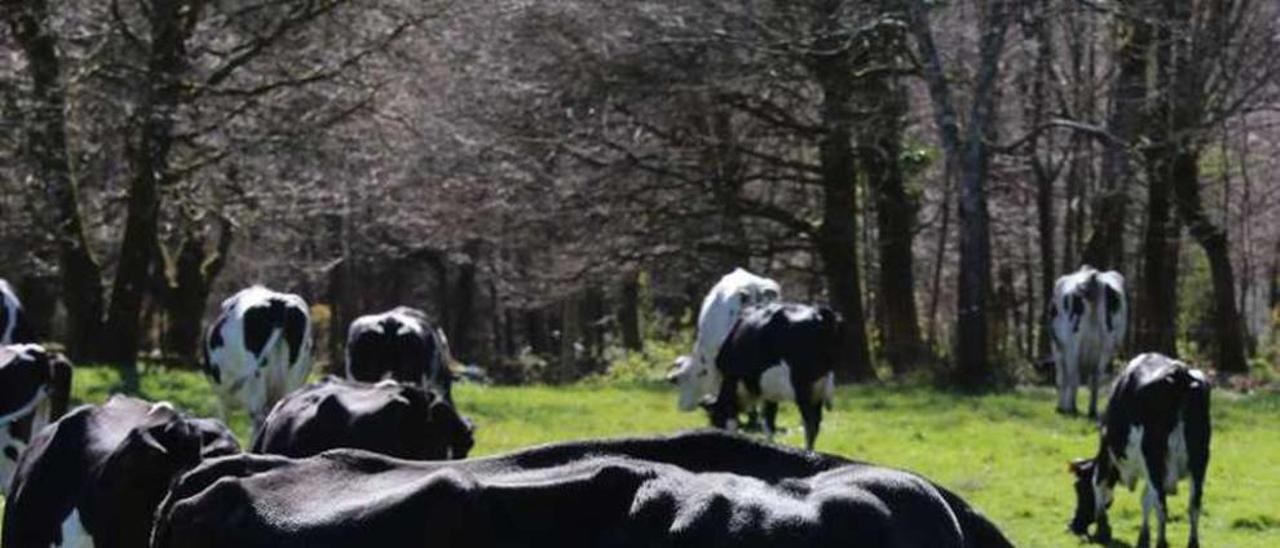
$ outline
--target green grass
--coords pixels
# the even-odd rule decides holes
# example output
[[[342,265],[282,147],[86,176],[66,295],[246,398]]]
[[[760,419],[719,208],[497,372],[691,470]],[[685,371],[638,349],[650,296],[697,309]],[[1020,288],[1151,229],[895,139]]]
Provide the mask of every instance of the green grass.
[[[840,388],[835,410],[825,416],[817,450],[918,472],[954,490],[990,516],[1019,546],[1083,546],[1065,530],[1074,502],[1066,465],[1071,458],[1089,456],[1096,450],[1097,436],[1087,420],[1055,415],[1052,390],[1040,388],[978,396],[967,396],[916,386],[877,385]],[[457,384],[454,400],[478,424],[476,457],[548,442],[592,437],[671,432],[705,425],[701,413],[677,413],[672,390],[658,383],[597,381],[567,386],[496,387]],[[1214,440],[1200,533],[1207,546],[1280,546],[1280,425],[1280,393],[1242,396],[1219,389],[1214,396]],[[217,405],[204,379],[197,373],[153,369],[143,374],[141,394],[152,399],[167,399],[182,408],[204,415],[216,415]],[[1110,514],[1118,547],[1135,543],[1141,520],[1139,494],[1121,490]],[[119,381],[112,369],[81,367],[76,372],[74,396],[80,402],[102,402]],[[1186,543],[1186,483],[1172,500],[1169,538],[1175,546]],[[791,446],[803,445],[798,415],[786,405],[778,421],[788,430],[776,440]],[[243,437],[248,428],[243,415],[233,418],[233,428]]]

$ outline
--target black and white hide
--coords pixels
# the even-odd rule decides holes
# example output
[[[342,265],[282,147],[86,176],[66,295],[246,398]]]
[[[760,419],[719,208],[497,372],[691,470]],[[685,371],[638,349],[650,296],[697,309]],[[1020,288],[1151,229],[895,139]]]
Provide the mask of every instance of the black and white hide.
[[[1058,391],[1057,411],[1064,413],[1076,414],[1076,395],[1082,373],[1090,374],[1090,392],[1089,417],[1096,417],[1099,386],[1110,362],[1124,339],[1127,326],[1127,301],[1123,276],[1115,271],[1100,272],[1086,265],[1076,272],[1058,279],[1055,285],[1054,294],[1047,311],[1052,338],[1052,348],[1056,370],[1056,383]]]
[[[226,410],[235,407],[247,409],[256,431],[273,405],[289,392],[303,385],[310,371],[312,339],[308,304],[298,295],[275,292],[261,286],[252,286],[237,293],[223,302],[219,316],[208,331],[205,342],[206,373]]]
[[[1148,353],[1134,358],[1116,380],[1101,426],[1100,446],[1094,459],[1073,461],[1070,467],[1075,476],[1076,510],[1069,529],[1084,536],[1089,526],[1096,522],[1095,539],[1104,544],[1110,542],[1111,532],[1106,512],[1112,502],[1115,487],[1119,482],[1133,490],[1140,478],[1146,485],[1142,501],[1143,521],[1137,546],[1146,547],[1150,542],[1148,521],[1150,513],[1155,512],[1157,524],[1157,546],[1166,547],[1165,527],[1168,516],[1166,496],[1176,493],[1179,480],[1190,476],[1189,518],[1190,532],[1189,546],[1198,547],[1198,527],[1205,478],[1210,452],[1210,384],[1201,372],[1160,354]]]

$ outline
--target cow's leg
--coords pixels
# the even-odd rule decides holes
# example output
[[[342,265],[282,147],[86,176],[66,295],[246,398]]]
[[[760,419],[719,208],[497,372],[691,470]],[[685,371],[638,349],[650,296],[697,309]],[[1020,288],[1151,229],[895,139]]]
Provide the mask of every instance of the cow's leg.
[[[1060,354],[1055,352],[1054,360],[1055,364],[1055,384],[1057,391],[1058,400],[1056,410],[1060,413],[1064,413],[1067,411],[1065,393],[1067,380],[1066,373],[1066,366],[1064,358]]]
[[[776,417],[778,410],[778,403],[771,401],[764,401],[762,405],[763,425],[764,432],[769,440],[772,441],[777,431],[776,422]]]
[[[736,378],[726,377],[722,379],[717,397],[710,409],[711,419],[713,426],[726,429],[732,432],[737,430],[738,403],[737,390],[738,382]]]
[[[1150,546],[1149,522],[1149,518],[1151,511],[1156,504],[1156,495],[1153,487],[1149,484],[1143,489],[1142,506],[1142,523],[1139,537],[1136,545],[1141,548],[1146,548]]]
[[[1167,544],[1165,535],[1167,516],[1166,498],[1164,481],[1167,476],[1167,460],[1166,462],[1168,432],[1158,428],[1151,428],[1143,433],[1142,450],[1147,469],[1147,490],[1143,500],[1144,522],[1142,532],[1139,538],[1139,546],[1149,546],[1149,534],[1147,524],[1147,514],[1154,509],[1157,523],[1157,548],[1166,548]]]
[[[1190,489],[1189,510],[1189,521],[1190,531],[1188,544],[1188,548],[1199,548],[1198,535],[1198,524],[1201,508],[1201,497],[1203,485],[1203,477],[1197,479],[1193,478]]]
[[[1188,544],[1189,548],[1198,548],[1198,524],[1201,508],[1201,503],[1209,456],[1210,436],[1209,395],[1207,390],[1192,391],[1186,406],[1183,418],[1184,432],[1188,458],[1188,469],[1191,481],[1189,500],[1189,515],[1190,535]]]
[[[822,415],[822,401],[816,398],[807,387],[796,386],[796,402],[803,420],[806,445],[806,449],[812,451],[818,434]]]
[[[1076,389],[1078,385],[1078,373],[1077,352],[1067,349],[1056,363],[1059,396],[1058,411],[1064,414],[1076,414]]]
[[[1105,374],[1107,366],[1114,351],[1113,348],[1108,347],[1103,351],[1099,357],[1090,380],[1090,399],[1088,416],[1093,419],[1097,418],[1097,410],[1098,394],[1102,378]]]

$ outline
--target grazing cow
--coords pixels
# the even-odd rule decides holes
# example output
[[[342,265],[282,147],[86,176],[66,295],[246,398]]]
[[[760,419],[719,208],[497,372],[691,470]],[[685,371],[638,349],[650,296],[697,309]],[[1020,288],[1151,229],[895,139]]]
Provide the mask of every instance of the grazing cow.
[[[723,378],[716,400],[709,405],[713,426],[733,428],[739,405],[753,406],[756,402],[763,402],[765,432],[771,437],[776,428],[775,420],[779,401],[795,401],[804,422],[806,448],[812,450],[819,430],[823,406],[830,407],[834,394],[834,370],[839,352],[841,320],[835,312],[827,308],[788,303],[773,303],[747,309],[733,326],[717,357],[716,366]]]
[[[34,342],[27,327],[23,307],[15,292],[6,280],[0,278],[0,345]]]
[[[1059,400],[1057,406],[1058,412],[1076,414],[1076,394],[1082,370],[1091,373],[1089,415],[1096,418],[1098,389],[1107,367],[1124,338],[1127,324],[1127,306],[1123,275],[1112,271],[1100,272],[1086,265],[1076,272],[1059,278],[1055,285],[1054,294],[1047,311],[1051,332]]]
[[[81,406],[36,435],[21,461],[4,509],[4,529],[0,544],[3,548],[92,547],[147,547],[155,511],[176,478],[205,458],[236,453],[240,450],[231,432],[220,421],[188,418],[164,402],[156,404],[118,395],[99,406]]]
[[[208,332],[205,343],[206,373],[223,404],[224,411],[237,406],[249,411],[255,432],[273,405],[287,393],[304,384],[311,367],[311,352],[312,340],[307,302],[296,295],[275,292],[256,285],[240,291],[223,302],[221,313]]]
[[[1143,501],[1143,520],[1138,546],[1149,546],[1148,516],[1155,510],[1157,522],[1157,546],[1166,547],[1165,528],[1167,517],[1166,494],[1176,493],[1177,481],[1191,475],[1189,510],[1190,547],[1198,547],[1198,525],[1204,481],[1210,453],[1210,384],[1201,372],[1160,354],[1148,353],[1134,358],[1116,380],[1101,426],[1101,442],[1096,458],[1074,461],[1070,467],[1075,476],[1077,507],[1069,528],[1076,534],[1085,535],[1089,525],[1096,521],[1095,539],[1104,544],[1110,542],[1110,529],[1106,515],[1116,484],[1122,482],[1132,491],[1140,478],[1147,482]]]
[[[755,275],[741,268],[722,277],[705,297],[699,313],[695,346],[691,355],[678,358],[668,379],[679,387],[678,408],[682,411],[692,411],[706,398],[713,397],[720,389],[720,374],[715,368],[715,360],[730,330],[745,308],[749,306],[775,302],[781,298],[781,289],[776,281]]]
[[[311,456],[329,449],[342,448],[363,449],[399,458],[419,460],[440,460],[465,457],[474,444],[471,426],[448,403],[435,393],[418,386],[385,379],[374,385],[330,376],[292,393],[276,404],[252,443],[252,451],[295,457]]]
[[[405,461],[359,450],[339,449],[302,460],[260,455],[241,455],[207,462],[182,478],[159,509],[153,548],[378,546],[383,547],[519,547],[552,546],[632,548],[660,546],[753,547],[822,546],[901,547],[1011,547],[998,528],[954,493],[912,473],[759,443],[730,434],[704,431],[666,437],[572,442],[548,445],[488,458],[437,462]]]
[[[401,306],[382,313],[362,316],[353,321],[349,329],[346,347],[346,375],[350,379],[366,382],[377,382],[384,379],[393,379],[398,381],[438,389],[452,405],[451,391],[452,377],[446,339],[442,331],[433,327],[424,312],[410,307]]]
[[[10,483],[17,468],[20,456],[28,445],[33,435],[65,413],[70,395],[72,366],[62,355],[46,351],[43,347],[33,344],[0,346],[0,494],[7,494]]]

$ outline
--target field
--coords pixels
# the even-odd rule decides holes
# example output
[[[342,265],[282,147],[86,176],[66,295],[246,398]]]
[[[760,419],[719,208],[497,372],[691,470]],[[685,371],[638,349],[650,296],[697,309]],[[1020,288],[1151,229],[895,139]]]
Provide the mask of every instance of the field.
[[[1079,546],[1083,544],[1064,530],[1074,503],[1065,464],[1072,458],[1092,455],[1097,437],[1085,419],[1060,417],[1052,412],[1052,391],[1038,388],[980,396],[965,396],[918,386],[877,385],[840,388],[835,411],[826,415],[817,447],[821,451],[915,471],[955,490],[987,514],[1020,546]],[[592,383],[564,386],[504,387],[456,385],[455,400],[478,425],[475,455],[497,453],[546,442],[591,437],[670,432],[704,425],[701,414],[680,414],[674,408],[674,396],[665,385]],[[1215,392],[1213,453],[1207,482],[1201,534],[1206,546],[1280,546],[1280,424],[1280,393],[1244,396],[1221,390]],[[198,414],[215,414],[217,407],[203,378],[194,373],[152,369],[144,373],[141,392],[147,399],[167,399]],[[1118,547],[1135,541],[1142,516],[1138,495],[1121,490],[1111,516]],[[114,369],[78,368],[74,396],[79,402],[101,402],[118,382]],[[1186,540],[1186,484],[1171,501],[1170,539],[1176,547]],[[795,410],[786,407],[778,421],[789,430],[777,440],[792,447],[802,445],[802,436]],[[243,416],[233,417],[233,426],[243,438],[247,425]]]

